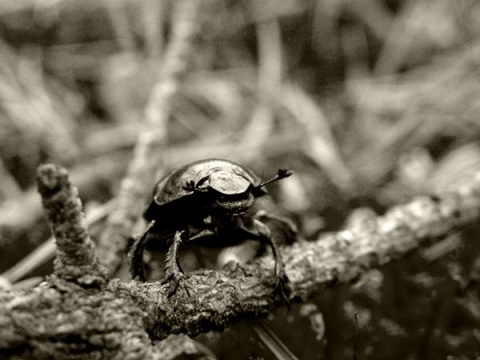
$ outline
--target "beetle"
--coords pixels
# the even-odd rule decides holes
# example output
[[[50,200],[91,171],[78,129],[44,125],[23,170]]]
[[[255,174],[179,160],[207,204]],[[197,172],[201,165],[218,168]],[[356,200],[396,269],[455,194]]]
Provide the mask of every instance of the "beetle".
[[[297,231],[291,220],[258,208],[255,203],[257,198],[266,196],[267,192],[264,187],[268,184],[289,177],[294,172],[282,167],[273,178],[263,182],[252,170],[231,161],[218,159],[208,159],[194,162],[173,171],[161,179],[155,186],[152,198],[143,216],[148,223],[146,230],[134,241],[129,252],[131,273],[133,278],[145,281],[143,254],[147,242],[155,240],[156,249],[167,251],[165,263],[165,276],[163,283],[173,281],[169,296],[175,292],[179,282],[184,275],[178,257],[179,248],[185,243],[200,242],[205,246],[224,247],[235,245],[247,239],[256,239],[272,247],[275,264],[275,284],[282,292],[282,296],[286,299],[285,288],[288,282],[278,248],[279,244],[272,235],[265,221],[274,220],[284,224],[293,234]]]

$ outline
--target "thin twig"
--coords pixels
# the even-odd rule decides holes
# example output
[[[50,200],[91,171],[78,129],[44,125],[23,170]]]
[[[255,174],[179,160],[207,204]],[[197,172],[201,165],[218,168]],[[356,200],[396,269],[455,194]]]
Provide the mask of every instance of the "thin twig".
[[[188,65],[194,38],[197,34],[198,24],[198,19],[201,15],[199,10],[202,2],[184,0],[176,3],[176,8],[172,22],[173,26],[171,39],[166,50],[166,54],[162,65],[158,83],[153,88],[145,113],[144,126],[139,135],[132,159],[125,177],[122,181],[118,197],[118,208],[109,216],[107,229],[102,235],[99,242],[99,255],[106,267],[114,272],[120,267],[125,257],[125,252],[134,224],[142,213],[146,197],[156,179],[156,175],[163,163],[162,157],[166,142],[167,128],[167,123],[171,113],[172,100],[178,90],[180,80],[186,71]]]
[[[1,235],[7,234],[24,232],[34,227],[36,222],[41,218],[43,213],[41,203],[38,198],[38,194],[34,188],[22,192],[21,197],[0,204],[0,238],[5,238]],[[112,154],[108,157],[100,156],[94,159],[90,159],[88,163],[82,163],[75,166],[70,173],[70,176],[83,195],[88,192],[95,186],[91,185],[102,179],[111,178],[115,175],[123,172],[126,166],[124,162],[125,155],[121,153]]]
[[[145,50],[147,58],[152,59],[158,59],[163,51],[163,30],[165,19],[165,13],[167,9],[167,2],[163,0],[145,0],[147,1],[142,1],[141,6],[144,27],[143,28],[143,34],[145,41]]]
[[[331,126],[326,116],[320,106],[301,88],[292,84],[285,84],[282,89],[282,93],[278,98],[279,103],[285,107],[294,117],[297,122],[304,128],[307,135],[305,141],[302,142],[305,153],[311,157],[326,173],[337,186],[347,194],[352,194],[354,190],[353,177],[351,172],[343,159],[336,139],[332,131]]]
[[[133,31],[130,29],[128,15],[128,8],[127,10],[128,2],[126,1],[105,1],[104,4],[111,21],[113,30],[116,36],[116,39],[122,51],[134,53],[136,49],[134,36],[133,35]]]
[[[6,200],[13,199],[21,195],[22,191],[19,185],[13,176],[7,168],[5,164],[0,157],[0,200]]]
[[[6,279],[9,283],[14,284],[37,268],[53,258],[55,251],[55,238],[52,236],[41,244],[30,253],[5,272],[0,275],[0,278]],[[113,200],[97,208],[95,208],[87,212],[85,219],[86,225],[90,226],[106,217],[112,210],[115,204]]]

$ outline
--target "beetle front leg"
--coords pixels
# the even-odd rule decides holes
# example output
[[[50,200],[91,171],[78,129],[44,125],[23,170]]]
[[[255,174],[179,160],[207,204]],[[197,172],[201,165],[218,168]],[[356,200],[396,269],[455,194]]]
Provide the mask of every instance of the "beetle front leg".
[[[184,231],[176,231],[175,236],[174,234],[173,242],[169,248],[166,256],[165,265],[165,277],[161,284],[169,283],[173,281],[173,285],[169,291],[168,297],[171,297],[176,291],[180,282],[185,276],[178,259],[178,252],[181,245],[183,241],[182,236],[184,233]],[[187,294],[190,295],[186,287]]]
[[[271,245],[274,258],[275,262],[275,279],[276,277],[275,287],[280,290],[282,296],[287,305],[290,306],[290,303],[288,299],[288,295],[290,292],[289,284],[289,280],[285,272],[283,261],[279,252],[279,245],[272,236],[270,230],[267,225],[254,217],[253,223],[257,231],[259,236],[267,241]]]
[[[285,224],[292,233],[296,234],[298,231],[296,224],[290,219],[284,216],[279,215],[268,212],[265,210],[259,210],[253,217],[259,220],[265,219],[268,220],[274,220],[279,222]]]
[[[165,277],[161,284],[173,282],[169,292],[168,297],[171,297],[176,291],[180,282],[183,281],[184,276],[184,272],[181,266],[179,261],[178,256],[179,249],[183,242],[190,241],[209,236],[214,234],[213,230],[205,229],[190,237],[185,239],[183,237],[186,231],[177,231],[174,236],[172,245],[170,246],[166,256],[165,265]],[[186,292],[190,296],[189,289],[185,287]]]
[[[130,261],[130,271],[133,279],[136,279],[143,282],[145,281],[145,273],[143,261],[143,255],[147,240],[150,229],[156,224],[154,220],[150,222],[150,223],[142,235],[136,238],[130,249],[129,253]]]
[[[273,221],[273,226],[277,227],[275,223],[280,224],[281,228],[280,230],[284,236],[284,240],[287,244],[291,244],[297,240],[298,229],[295,223],[290,219],[284,216],[278,215],[264,210],[260,210],[254,214],[254,219],[259,219],[262,223]]]

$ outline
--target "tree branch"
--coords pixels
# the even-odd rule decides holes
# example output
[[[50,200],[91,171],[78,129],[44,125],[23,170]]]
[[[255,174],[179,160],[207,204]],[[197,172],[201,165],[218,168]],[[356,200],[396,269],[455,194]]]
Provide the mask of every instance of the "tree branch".
[[[63,170],[56,167],[48,167],[49,174],[41,183],[45,183],[47,190],[42,192],[48,212],[73,212],[68,215],[49,215],[55,224],[57,217],[71,223],[60,227],[53,225],[60,249],[55,275],[34,289],[0,293],[0,354],[6,354],[5,358],[46,357],[68,358],[80,352],[86,359],[98,354],[106,358],[129,354],[134,358],[159,359],[159,347],[152,346],[150,341],[166,338],[169,334],[182,332],[191,335],[215,329],[222,329],[238,320],[267,313],[282,303],[281,296],[275,292],[273,273],[273,259],[269,257],[262,258],[244,267],[232,263],[220,271],[202,271],[186,277],[185,282],[172,297],[167,297],[168,289],[158,283],[124,282],[114,279],[99,287],[93,287],[70,276],[70,272],[61,268],[73,266],[71,255],[77,252],[82,254],[80,264],[94,268],[98,266],[86,233],[82,229],[72,230],[82,224],[78,220],[79,204],[69,206],[73,197],[54,195],[65,191],[73,196],[77,193],[71,189]],[[370,268],[385,264],[401,257],[432,239],[440,238],[480,218],[480,175],[455,191],[436,196],[416,198],[409,204],[394,207],[383,216],[362,223],[354,228],[323,236],[315,242],[300,242],[290,247],[285,247],[282,252],[292,289],[291,301],[298,301],[319,293],[326,287],[355,280]],[[75,244],[62,244],[64,235],[76,237]],[[100,266],[95,272],[103,274]],[[50,201],[56,204],[53,208]]]
[[[290,301],[299,301],[320,293],[328,287],[340,283],[353,282],[368,270],[398,259],[424,244],[440,239],[457,229],[479,219],[480,215],[480,175],[469,184],[456,191],[435,196],[420,197],[405,205],[394,207],[383,216],[365,222],[354,228],[323,236],[313,242],[300,242],[281,250],[292,289]],[[171,299],[166,297],[166,290],[157,283],[148,283],[111,281],[110,288],[113,292],[129,293],[133,301],[153,316],[148,317],[147,330],[153,338],[162,338],[171,333],[187,333],[191,335],[214,329],[220,330],[238,320],[267,313],[275,307],[282,305],[281,296],[275,292],[272,270],[274,264],[272,258],[266,257],[244,266],[232,264],[221,271],[205,271],[188,277],[184,283],[191,297],[184,291],[178,291]]]

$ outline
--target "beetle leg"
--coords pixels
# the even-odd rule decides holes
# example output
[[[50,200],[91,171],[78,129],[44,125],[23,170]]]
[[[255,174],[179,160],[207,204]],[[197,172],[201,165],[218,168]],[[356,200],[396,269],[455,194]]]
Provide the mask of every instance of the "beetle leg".
[[[201,238],[211,236],[215,234],[216,233],[212,230],[208,229],[203,229],[205,230],[202,230],[196,234],[186,240],[189,241],[196,240]]]
[[[270,230],[267,225],[258,219],[254,218],[253,223],[257,232],[256,236],[267,241],[271,245],[274,258],[275,262],[275,287],[280,290],[282,297],[287,305],[290,308],[290,303],[288,297],[290,290],[288,286],[289,280],[285,272],[284,265],[279,252],[279,245],[272,236]]]
[[[260,221],[271,220],[279,222],[285,225],[292,236],[294,236],[298,233],[298,229],[295,223],[290,219],[286,217],[268,212],[264,210],[259,210],[254,216],[254,218],[260,220]]]
[[[129,253],[130,263],[130,271],[133,279],[136,279],[143,282],[145,281],[145,273],[143,261],[143,255],[144,251],[147,241],[148,234],[150,230],[155,224],[155,220],[152,220],[146,229],[143,234],[136,238],[130,249]]]
[[[168,294],[168,297],[171,297],[176,291],[180,282],[182,281],[185,276],[178,259],[178,252],[180,247],[183,242],[182,236],[184,233],[184,231],[177,231],[174,236],[172,245],[170,246],[166,256],[165,265],[165,277],[161,284],[173,282]],[[189,297],[190,295],[188,289],[185,285],[185,289]]]
[[[165,277],[161,284],[172,282],[172,285],[169,292],[168,297],[171,297],[176,291],[180,283],[183,279],[185,275],[178,258],[178,254],[180,246],[186,241],[196,240],[200,238],[210,236],[214,234],[213,230],[205,229],[190,237],[185,239],[183,237],[186,231],[177,231],[174,236],[173,241],[166,255],[165,266]],[[190,297],[190,293],[187,287],[185,285],[185,290]]]
[[[271,245],[275,262],[275,274],[277,278],[284,275],[284,270],[283,263],[280,257],[278,249],[278,245],[272,236],[270,230],[264,223],[257,219],[253,219],[254,223],[256,229],[262,238],[266,240]]]

